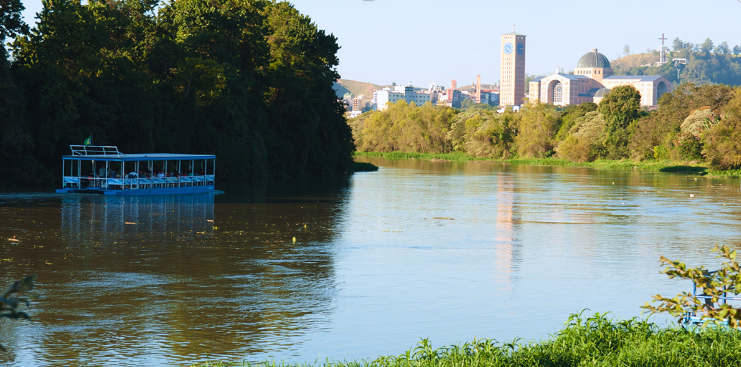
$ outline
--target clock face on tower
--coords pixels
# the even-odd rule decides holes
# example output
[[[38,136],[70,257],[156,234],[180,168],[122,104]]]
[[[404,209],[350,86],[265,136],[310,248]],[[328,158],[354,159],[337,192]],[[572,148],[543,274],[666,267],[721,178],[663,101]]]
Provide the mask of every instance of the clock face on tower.
[[[523,43],[518,43],[517,46],[517,53],[520,55],[524,55],[525,49],[525,47]]]
[[[513,52],[513,47],[512,43],[508,42],[504,45],[504,50],[505,54],[509,55],[510,54]]]

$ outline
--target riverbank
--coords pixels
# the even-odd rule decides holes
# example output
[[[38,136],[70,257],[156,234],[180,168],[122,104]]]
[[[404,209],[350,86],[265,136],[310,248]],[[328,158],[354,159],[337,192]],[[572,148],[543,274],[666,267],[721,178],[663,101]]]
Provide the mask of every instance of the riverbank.
[[[416,159],[436,161],[485,161],[521,164],[578,167],[585,167],[596,169],[631,171],[662,172],[684,172],[691,174],[713,177],[741,177],[741,169],[724,171],[712,170],[707,163],[694,161],[688,162],[680,162],[667,160],[657,161],[615,160],[598,160],[591,162],[575,162],[563,159],[555,158],[531,159],[503,159],[479,158],[463,153],[417,153],[395,152],[384,153],[380,152],[355,152],[354,157],[361,157],[395,159]]]
[[[260,366],[266,367],[285,366],[359,367],[458,366],[506,366],[510,367],[557,366],[722,366],[741,365],[741,333],[727,328],[709,327],[702,329],[688,330],[678,326],[662,328],[653,323],[640,319],[622,320],[611,319],[603,314],[596,314],[590,317],[575,314],[570,316],[562,330],[543,341],[527,343],[518,340],[502,343],[489,339],[477,340],[460,345],[433,349],[428,340],[423,339],[418,346],[397,356],[384,356],[371,360],[333,361],[293,364],[275,361],[251,364],[245,361],[239,363],[211,362],[196,364],[190,367]]]

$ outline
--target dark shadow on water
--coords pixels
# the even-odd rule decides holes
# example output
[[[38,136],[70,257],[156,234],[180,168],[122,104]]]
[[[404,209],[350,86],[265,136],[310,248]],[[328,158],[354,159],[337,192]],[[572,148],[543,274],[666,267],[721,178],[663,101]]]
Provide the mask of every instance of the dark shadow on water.
[[[658,171],[663,172],[683,172],[690,173],[707,174],[707,167],[693,166],[689,166],[679,165],[677,166],[671,166],[663,168]]]

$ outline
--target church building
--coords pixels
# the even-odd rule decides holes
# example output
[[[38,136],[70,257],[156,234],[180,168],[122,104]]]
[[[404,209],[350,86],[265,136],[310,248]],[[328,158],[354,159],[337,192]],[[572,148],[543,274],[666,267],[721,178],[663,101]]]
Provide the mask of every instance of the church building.
[[[529,97],[530,101],[539,100],[544,103],[562,106],[575,105],[587,102],[599,103],[610,90],[618,86],[631,85],[637,89],[641,96],[641,106],[649,107],[657,105],[660,96],[672,91],[672,85],[665,77],[658,75],[614,76],[608,58],[593,48],[590,52],[581,57],[573,74],[565,74],[557,70],[555,74],[545,77],[534,79],[529,82]]]

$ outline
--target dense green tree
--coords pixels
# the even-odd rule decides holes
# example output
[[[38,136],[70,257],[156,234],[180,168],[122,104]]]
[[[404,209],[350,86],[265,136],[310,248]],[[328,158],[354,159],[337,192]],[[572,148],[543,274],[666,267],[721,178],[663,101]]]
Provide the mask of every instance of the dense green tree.
[[[683,42],[677,37],[673,40],[672,47],[672,48],[674,51],[678,51],[684,48],[685,48],[685,46]]]
[[[366,114],[350,121],[355,139],[355,143],[359,151],[370,151],[389,152],[393,151],[412,152],[446,153],[452,151],[452,145],[447,136],[456,114],[456,110],[446,106],[434,106],[428,102],[419,108],[414,102],[407,104],[405,100],[400,100],[395,103],[389,105],[387,109]]]
[[[0,0],[0,43],[2,50],[0,53],[0,74],[2,74],[7,66],[7,51],[5,48],[6,39],[14,37],[20,34],[24,34],[28,32],[29,28],[22,19],[22,12],[25,8],[22,4],[20,0]]]
[[[543,158],[553,155],[556,142],[555,137],[559,129],[561,121],[560,114],[553,105],[542,103],[538,101],[521,109],[518,115],[517,134],[515,139],[516,149],[518,156],[526,158]]]
[[[727,41],[724,41],[716,47],[715,52],[715,53],[720,54],[727,54],[731,52]]]
[[[606,139],[604,143],[606,151],[600,155],[613,159],[620,159],[628,155],[627,147],[629,136],[628,126],[640,115],[640,103],[641,97],[639,92],[631,85],[617,87],[611,90],[603,99],[600,103],[598,111],[603,115],[606,121]]]
[[[681,152],[676,150],[685,140],[680,136],[682,123],[695,111],[702,108],[706,108],[711,111],[716,111],[729,102],[733,97],[733,88],[725,85],[698,85],[690,83],[686,83],[676,87],[675,90],[662,96],[659,101],[659,109],[645,117],[637,121],[630,139],[629,150],[632,157],[638,159],[654,159],[657,148],[669,152],[674,159],[683,159]]]
[[[96,144],[118,145],[123,152],[164,151],[213,153],[219,156],[219,177],[230,179],[245,179],[250,177],[320,175],[348,172],[352,163],[353,137],[343,117],[344,109],[332,90],[332,84],[340,76],[336,73],[338,44],[335,37],[327,34],[287,3],[261,0],[220,0],[215,3],[203,0],[181,0],[160,5],[155,0],[92,0],[84,4],[77,0],[44,0],[37,27],[13,41],[12,77],[18,81],[15,101],[5,101],[0,89],[0,128],[4,133],[0,153],[14,161],[23,161],[23,168],[9,176],[17,183],[27,183],[23,177],[46,178],[59,167],[59,155],[67,153],[69,144],[79,143],[92,133]]]
[[[622,128],[626,128],[639,114],[640,102],[641,97],[639,92],[631,85],[617,87],[611,90],[603,99],[599,105],[599,112],[605,116],[607,120],[607,126],[608,132],[612,132]]]
[[[700,51],[707,54],[708,53],[712,52],[714,48],[714,44],[712,40],[710,38],[706,38],[706,39],[700,46]]]
[[[711,125],[707,130],[702,133],[702,139],[704,143],[704,147],[702,153],[715,169],[736,169],[741,168],[741,89],[737,89],[733,95],[733,98],[720,108],[720,121]]]
[[[463,152],[476,157],[497,158],[507,158],[513,155],[513,148],[516,135],[517,116],[515,112],[509,111],[499,114],[491,110],[471,109],[457,115],[447,135],[447,139],[451,142],[453,150]]]
[[[598,108],[597,104],[590,102],[586,102],[579,105],[571,105],[564,109],[562,116],[562,122],[556,137],[557,141],[563,140],[570,132],[576,121],[576,120],[590,112],[596,111]]]

